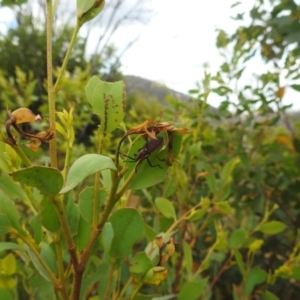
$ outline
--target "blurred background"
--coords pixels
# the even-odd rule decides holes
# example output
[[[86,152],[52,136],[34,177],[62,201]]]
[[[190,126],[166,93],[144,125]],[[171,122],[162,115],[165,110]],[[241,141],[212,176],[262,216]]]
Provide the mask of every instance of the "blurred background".
[[[71,163],[84,153],[96,153],[97,128],[99,121],[92,113],[85,94],[85,87],[91,75],[98,75],[103,81],[125,80],[127,92],[127,110],[125,120],[128,129],[149,119],[158,120],[163,111],[163,120],[183,123],[192,133],[183,137],[179,164],[174,164],[165,181],[148,190],[134,191],[126,200],[140,210],[147,225],[149,242],[158,232],[166,232],[175,221],[158,213],[152,201],[158,197],[164,197],[171,202],[178,217],[192,211],[177,229],[174,239],[183,245],[169,262],[170,270],[167,281],[156,289],[145,287],[144,292],[178,293],[182,284],[192,279],[197,283],[189,285],[197,299],[300,299],[300,279],[300,124],[299,119],[300,99],[300,2],[293,0],[253,0],[241,1],[219,0],[206,1],[194,0],[179,1],[163,0],[107,0],[103,12],[81,28],[57,97],[57,111],[70,110],[75,104],[73,125],[76,139],[70,155]],[[6,108],[28,107],[47,118],[48,113],[46,75],[45,0],[2,0],[0,11],[0,116],[4,127],[7,117]],[[53,68],[60,68],[69,44],[76,19],[76,1],[58,1],[54,19],[53,40]],[[19,167],[13,154],[0,142],[0,162],[1,174],[6,174]],[[103,144],[103,154],[113,157],[118,143],[125,130],[124,123],[122,128],[107,136]],[[45,148],[28,155],[40,164],[47,165],[50,159]],[[68,145],[63,137],[58,133],[60,166]],[[35,131],[46,125],[42,122],[26,127],[26,131]]]

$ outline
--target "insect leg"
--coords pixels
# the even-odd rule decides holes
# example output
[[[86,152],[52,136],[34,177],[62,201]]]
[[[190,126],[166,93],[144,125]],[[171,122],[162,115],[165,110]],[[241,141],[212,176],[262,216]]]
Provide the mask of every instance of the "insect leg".
[[[146,158],[148,163],[150,167],[157,167],[161,168],[162,167],[158,164],[154,165],[152,165],[148,157]]]

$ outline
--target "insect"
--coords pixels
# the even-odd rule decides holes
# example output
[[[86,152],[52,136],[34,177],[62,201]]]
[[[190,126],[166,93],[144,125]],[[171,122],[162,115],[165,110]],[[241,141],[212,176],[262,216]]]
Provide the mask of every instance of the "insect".
[[[126,161],[129,162],[138,162],[135,168],[137,172],[137,169],[142,162],[146,159],[150,167],[157,167],[161,168],[161,166],[157,164],[158,165],[152,165],[149,159],[149,157],[161,144],[163,140],[163,138],[161,137],[157,137],[157,139],[151,139],[151,140],[146,142],[146,143],[142,148],[138,149],[138,153],[136,154],[135,158],[125,155],[123,155],[131,159],[131,161]]]

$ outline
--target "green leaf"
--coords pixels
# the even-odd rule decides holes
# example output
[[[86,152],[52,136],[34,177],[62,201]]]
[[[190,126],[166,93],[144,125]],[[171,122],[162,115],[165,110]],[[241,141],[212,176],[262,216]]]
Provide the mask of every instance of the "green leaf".
[[[94,188],[92,187],[87,187],[80,193],[79,197],[79,201],[78,205],[81,216],[90,224],[92,223],[93,206],[93,202]],[[107,192],[104,190],[99,190],[98,194],[99,208],[99,212],[100,214],[102,204],[103,204],[107,196]]]
[[[255,252],[261,249],[261,248],[264,243],[265,242],[261,239],[257,239],[255,240],[248,245],[249,251],[254,253]]]
[[[145,223],[144,224],[144,233],[146,238],[148,242],[152,242],[155,239],[156,235],[156,234],[152,227],[151,227]]]
[[[203,209],[194,210],[193,209],[189,215],[188,215],[187,219],[192,222],[197,221],[203,217],[207,211],[207,209],[201,208]]]
[[[25,251],[25,248],[22,246],[14,243],[8,242],[0,242],[0,252],[2,252],[8,250],[14,250]]]
[[[55,207],[50,198],[46,197],[44,197],[41,202],[40,205],[40,210],[41,222],[44,227],[48,230],[52,232],[55,232],[59,230],[61,226],[60,223]]]
[[[292,267],[293,278],[297,280],[298,281],[300,281],[300,267],[296,266]]]
[[[94,75],[95,76],[91,77],[85,88],[85,92],[88,100],[91,106],[92,106],[92,100],[94,91],[96,87],[101,81],[98,77]]]
[[[8,233],[10,228],[11,228],[11,225],[8,219],[5,214],[1,213],[0,216],[0,235],[3,235]]]
[[[186,268],[188,274],[191,274],[192,270],[193,259],[192,256],[192,250],[188,243],[184,241],[183,242],[183,248],[184,258],[183,262]]]
[[[81,182],[88,176],[105,169],[110,169],[117,170],[113,162],[109,157],[101,155],[95,154],[87,154],[82,156],[75,161],[71,167],[68,173],[65,187],[59,193],[65,193],[71,190],[75,187]]]
[[[212,168],[209,172],[209,173],[206,177],[206,182],[207,180],[208,187],[211,193],[215,194],[217,191],[217,181],[214,173],[213,172]]]
[[[153,266],[152,262],[146,254],[145,252],[139,252],[141,253],[137,253],[130,262],[129,272],[130,272],[134,279],[135,284],[136,283],[139,283],[143,281],[144,278],[147,273]]]
[[[90,4],[83,6],[85,5],[81,5],[81,10],[85,10],[85,12],[83,14],[79,13],[77,15],[78,22],[81,27],[85,22],[86,22],[94,18],[103,10],[105,2],[105,0],[94,0],[94,5],[88,9],[89,5]],[[80,4],[86,0],[78,0],[79,4]],[[92,0],[88,0],[90,1]]]
[[[234,3],[229,7],[232,8],[233,8],[241,4],[241,2],[239,1]]]
[[[80,217],[78,227],[78,233],[74,238],[75,243],[77,246],[79,252],[80,252],[85,248],[88,243],[90,237],[91,231],[91,225],[85,221],[82,217]]]
[[[57,298],[53,287],[51,283],[50,283],[42,277],[39,273],[40,272],[33,272],[32,276],[29,279],[29,286],[34,287],[34,298],[37,299],[55,299]]]
[[[245,285],[246,293],[247,296],[250,296],[255,286],[262,283],[266,281],[267,277],[267,273],[265,271],[258,267],[254,267],[256,268],[251,269],[249,273],[247,274],[246,279]]]
[[[1,190],[9,197],[13,199],[16,198],[23,199],[24,197],[24,192],[19,184],[13,181],[12,180],[8,175],[1,175],[0,180],[0,190]]]
[[[144,282],[147,284],[158,285],[167,277],[168,271],[165,267],[161,266],[157,266],[152,268],[147,272],[147,273],[144,279]]]
[[[127,208],[122,209],[118,210],[110,217],[109,222],[111,222],[114,231],[114,235],[111,247],[110,252],[111,257],[116,258],[122,258],[131,253],[132,245],[143,237],[144,226],[143,225],[143,220],[140,214],[135,209]]]
[[[44,268],[41,264],[39,260],[37,258],[34,252],[27,246],[27,250],[28,254],[30,257],[32,262],[39,273],[46,281],[51,282],[51,278],[50,277]]]
[[[39,244],[43,239],[43,234],[42,227],[41,218],[40,214],[37,214],[31,219],[29,223],[33,231],[34,238],[36,243]]]
[[[10,175],[14,180],[23,184],[31,186],[37,188],[41,193],[45,195],[52,196],[57,195],[61,189],[63,185],[63,178],[59,170],[53,168],[38,166],[35,166],[20,170],[10,173]]]
[[[99,116],[101,121],[100,123],[99,130],[101,133],[108,134],[117,128],[122,121],[124,117],[126,108],[126,101],[125,86],[123,81],[120,81],[113,83],[101,81],[98,77],[92,77],[90,81],[86,87],[86,94],[90,103],[92,104],[93,113]],[[97,85],[95,83],[98,81]]]
[[[269,291],[264,291],[261,296],[262,296],[262,299],[265,300],[280,300],[278,297],[271,292]]]
[[[272,234],[277,234],[283,231],[287,228],[287,225],[279,221],[271,221],[266,223],[261,226],[260,225],[259,231],[260,231],[267,234],[274,235]]]
[[[241,163],[240,162],[240,158],[237,157],[230,160],[230,161],[226,163],[222,170],[221,176],[223,180],[226,180],[232,173],[237,164]]]
[[[176,220],[176,214],[175,209],[172,203],[167,199],[163,197],[157,197],[155,200],[155,204],[160,213],[166,217],[167,218],[171,218],[175,220]]]
[[[184,282],[180,289],[178,300],[197,300],[202,295],[204,291],[207,286],[207,280],[205,279],[197,281],[188,281]]]
[[[107,259],[109,261],[108,257],[111,247],[111,246],[113,239],[114,235],[114,231],[111,223],[110,222],[106,222],[103,227],[102,234],[102,238],[104,250],[103,257]]]
[[[85,13],[89,10],[94,6],[96,0],[77,0],[77,13],[81,15]]]
[[[202,142],[200,142],[202,141],[198,142],[194,144],[191,145],[188,150],[189,151],[191,155],[196,156],[201,154],[201,150]]]
[[[216,203],[216,208],[218,208],[221,212],[222,213],[226,215],[230,215],[232,213],[232,209],[229,203],[227,202],[220,202]]]
[[[291,88],[299,92],[300,90],[300,85],[298,84],[294,84],[289,86],[291,87]]]
[[[51,270],[52,272],[56,273],[57,271],[57,261],[55,253],[52,248],[49,244],[45,242],[41,242],[40,246],[41,252],[41,256]]]
[[[23,232],[23,230],[20,225],[19,223],[20,217],[19,213],[17,209],[11,200],[0,190],[0,213],[6,216],[6,217],[10,224],[10,228],[11,226],[19,231]],[[7,222],[2,216],[2,224],[4,227],[3,229],[4,231],[7,224]]]
[[[8,275],[8,276],[12,275],[16,273],[16,261],[15,256],[11,253],[7,255],[1,260],[1,275]]]
[[[242,275],[243,275],[243,277],[246,272],[245,264],[244,264],[242,256],[238,249],[232,249],[235,257],[236,262]]]
[[[69,194],[66,205],[66,215],[70,229],[72,236],[76,235],[78,232],[78,227],[80,215],[79,209],[77,204],[74,203],[74,198],[70,195]]]
[[[20,5],[27,2],[27,0],[3,0],[0,2],[1,6],[5,7],[3,6],[11,6]],[[1,299],[7,299],[5,298],[0,298]]]
[[[0,289],[0,299],[10,300],[14,300],[15,299],[11,293],[8,289]]]
[[[232,233],[229,240],[230,247],[235,248],[240,248],[238,247],[242,246],[244,240],[247,232],[246,231],[244,228],[237,228],[239,229],[235,229]]]
[[[148,158],[151,164],[157,167],[151,167],[146,159],[142,162],[136,171],[136,174],[133,178],[128,187],[130,189],[137,190],[147,188],[151,186],[155,185],[161,182],[165,179],[167,175],[168,165],[164,161],[168,152],[168,148],[161,151],[157,148]],[[140,148],[144,146],[146,142],[142,137],[138,137],[134,142],[127,156],[134,158],[138,152]],[[181,144],[182,137],[179,135],[173,134],[173,157],[175,160],[179,153]],[[135,170],[136,164],[129,157],[125,165],[128,169],[125,175],[125,179]]]

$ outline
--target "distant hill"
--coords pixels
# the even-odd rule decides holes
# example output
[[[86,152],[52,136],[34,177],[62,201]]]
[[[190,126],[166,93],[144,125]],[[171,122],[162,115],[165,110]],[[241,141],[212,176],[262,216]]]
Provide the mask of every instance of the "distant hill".
[[[123,77],[126,85],[126,91],[128,95],[132,94],[135,92],[139,92],[156,97],[161,103],[165,103],[165,98],[167,95],[171,95],[175,98],[180,99],[183,101],[181,102],[187,103],[190,98],[190,96],[173,90],[162,84],[143,78],[137,76],[127,75]]]
[[[158,101],[164,105],[167,105],[165,99],[167,95],[171,95],[176,99],[180,99],[184,103],[188,103],[191,96],[182,93],[171,89],[164,85],[141,77],[129,75],[125,75],[123,78],[125,82],[126,86],[126,91],[127,95],[133,94],[135,92],[139,92],[146,95],[153,96],[158,99]],[[212,114],[218,114],[217,108],[208,105],[205,112]]]

